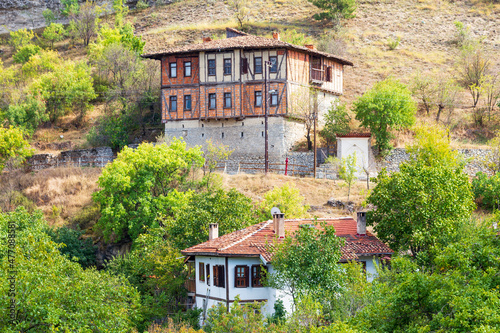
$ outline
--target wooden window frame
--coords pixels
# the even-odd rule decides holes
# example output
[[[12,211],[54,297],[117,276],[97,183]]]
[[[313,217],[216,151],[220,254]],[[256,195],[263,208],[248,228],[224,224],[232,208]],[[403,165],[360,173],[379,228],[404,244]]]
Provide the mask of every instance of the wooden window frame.
[[[216,59],[208,59],[207,62],[207,72],[208,76],[216,76]],[[213,66],[209,65],[212,63],[213,63]]]
[[[205,268],[206,267],[205,273],[206,271],[206,281],[208,286],[210,286],[210,264],[206,264]]]
[[[205,280],[205,264],[203,262],[199,262],[199,270],[198,274],[199,278],[199,281],[204,282]]]
[[[224,288],[225,288],[225,272],[224,265],[213,265],[213,285],[217,287]]]
[[[191,111],[192,109],[192,98],[190,94],[188,95],[184,95],[184,104],[183,109],[186,111]],[[189,108],[187,108],[187,104],[188,104],[186,101],[188,97],[189,101]]]
[[[185,61],[184,64],[184,77],[191,77],[192,73],[192,62],[190,61]],[[189,75],[187,75],[186,69],[189,68]],[[187,65],[188,63],[189,65],[189,66]]]
[[[169,97],[169,112],[177,112],[177,106],[178,108],[177,101],[177,97],[176,95],[172,95],[170,96]],[[175,101],[175,109],[172,108],[172,102]]]
[[[262,74],[263,72],[263,68],[262,57],[254,57],[254,74]],[[260,65],[257,65],[257,59],[261,60],[260,61]]]
[[[241,58],[241,72],[239,73],[243,74],[241,75],[248,74],[248,59],[246,58]]]
[[[235,288],[245,288],[249,287],[249,267],[246,265],[238,265],[236,266],[235,267]]]
[[[208,96],[208,109],[212,110],[217,108],[217,98],[216,93],[209,93]],[[213,108],[211,101],[213,96],[214,103]]]
[[[224,95],[224,108],[231,108],[232,106],[232,96],[231,92],[225,92]],[[229,96],[229,105],[227,102],[228,98]]]
[[[278,65],[278,60],[277,56],[270,56],[269,59],[269,61],[271,64],[269,71],[271,73],[277,73]],[[276,60],[275,61],[273,64],[272,59]]]
[[[172,78],[177,78],[177,63],[175,62],[170,62],[169,65],[169,77]],[[173,69],[175,69],[175,75],[173,75]]]
[[[224,75],[231,75],[232,73],[232,60],[229,58],[225,58],[224,61]],[[227,63],[229,63],[228,67],[227,64]],[[229,71],[226,71],[227,70]]]
[[[254,94],[254,106],[257,107],[262,107],[263,98],[262,93],[262,91],[255,91]],[[257,98],[259,94],[260,96],[260,101],[259,105],[257,102],[258,100]]]
[[[262,283],[262,278],[266,277],[262,269],[264,268],[265,270],[266,266],[260,265],[252,265],[251,268],[251,283],[252,287],[256,288],[265,287]],[[255,276],[258,274],[260,276]]]

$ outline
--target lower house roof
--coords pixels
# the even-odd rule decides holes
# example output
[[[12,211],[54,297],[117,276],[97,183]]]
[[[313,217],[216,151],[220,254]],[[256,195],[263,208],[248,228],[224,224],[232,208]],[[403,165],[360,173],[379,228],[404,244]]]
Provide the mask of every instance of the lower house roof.
[[[273,228],[273,220],[268,220],[205,242],[180,251],[184,256],[209,256],[232,257],[260,257],[268,263],[272,261],[272,255],[269,250],[270,246],[284,240],[277,238]],[[363,235],[357,235],[357,222],[351,217],[343,217],[339,218],[329,218],[313,220],[309,219],[291,219],[285,220],[285,227],[286,237],[288,237],[298,230],[301,225],[314,223],[314,221],[323,222],[335,228],[336,235],[345,239],[345,243],[341,250],[341,257],[340,261],[356,260],[364,256],[371,256],[392,255],[393,251],[389,247],[368,231]]]

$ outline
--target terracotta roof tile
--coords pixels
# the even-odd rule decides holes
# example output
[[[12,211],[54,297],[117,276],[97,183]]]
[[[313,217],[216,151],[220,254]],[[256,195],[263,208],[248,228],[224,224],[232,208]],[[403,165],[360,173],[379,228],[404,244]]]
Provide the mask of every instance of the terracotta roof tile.
[[[254,225],[194,246],[180,252],[184,255],[233,256],[250,256],[257,257],[262,256],[268,263],[272,259],[269,249],[275,242],[283,241],[276,238],[273,229],[272,220],[268,220]],[[319,222],[323,221],[335,227],[336,235],[345,239],[345,244],[341,250],[341,261],[358,259],[360,256],[377,255],[390,255],[394,252],[386,245],[369,232],[364,236],[357,235],[357,222],[352,218],[338,218],[318,219]],[[314,220],[306,219],[297,219],[295,220],[285,220],[285,230],[287,235],[292,235],[303,224],[311,224]]]
[[[142,55],[143,58],[159,59],[166,55],[180,54],[207,51],[221,51],[233,49],[271,49],[282,48],[296,50],[311,54],[315,54],[336,60],[344,65],[354,66],[352,62],[337,56],[327,53],[288,43],[275,39],[266,38],[247,34],[247,35],[216,40],[195,44],[191,44],[183,46],[167,48],[156,52]]]

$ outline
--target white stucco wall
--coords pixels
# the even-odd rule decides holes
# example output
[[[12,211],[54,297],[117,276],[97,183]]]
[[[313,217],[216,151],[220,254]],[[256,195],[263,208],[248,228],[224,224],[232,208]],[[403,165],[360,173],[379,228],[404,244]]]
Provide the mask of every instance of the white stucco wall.
[[[370,168],[371,164],[370,142],[370,138],[366,137],[337,137],[337,157],[340,159],[346,158],[356,152],[357,170],[356,176],[362,179],[366,178],[366,175],[362,168]]]

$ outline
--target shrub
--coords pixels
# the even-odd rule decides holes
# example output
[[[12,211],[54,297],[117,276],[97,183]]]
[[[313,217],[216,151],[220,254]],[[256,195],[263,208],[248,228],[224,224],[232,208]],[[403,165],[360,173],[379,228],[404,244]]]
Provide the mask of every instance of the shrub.
[[[17,52],[20,48],[27,45],[31,43],[31,41],[35,36],[35,35],[32,30],[28,30],[24,28],[25,29],[20,29],[16,31],[11,31],[10,34],[10,43],[14,48]]]
[[[75,230],[67,227],[62,227],[57,229],[47,229],[46,232],[55,243],[62,244],[65,246],[59,247],[59,251],[70,260],[79,263],[84,268],[86,268],[95,265],[96,259],[96,249],[91,239],[82,239],[83,232],[79,230]]]
[[[139,0],[136,5],[136,9],[141,10],[147,9],[150,6],[147,3],[142,0]]]
[[[43,39],[50,43],[52,49],[54,47],[54,43],[62,40],[65,36],[66,32],[62,24],[55,23],[51,23],[48,27],[45,28],[42,34]]]
[[[388,46],[390,50],[394,50],[399,46],[401,39],[402,38],[398,36],[397,38],[389,38],[387,42],[387,46]]]
[[[284,213],[287,218],[301,218],[306,217],[309,206],[304,204],[305,199],[304,196],[300,195],[300,191],[291,183],[287,183],[280,187],[277,187],[272,190],[267,192],[264,196],[264,200],[260,206],[262,218],[270,218],[270,211],[272,207],[278,207],[282,213]]]
[[[23,46],[14,54],[13,59],[15,63],[23,64],[29,61],[32,56],[39,53],[41,49],[38,45],[29,44],[24,46]]]
[[[87,142],[92,146],[109,146],[113,149],[120,149],[129,143],[129,133],[135,127],[129,114],[112,114],[103,116],[99,121],[98,125],[92,128],[87,135]]]
[[[482,172],[478,172],[472,182],[472,188],[474,195],[476,203],[479,206],[488,209],[500,209],[500,174],[496,174],[490,177],[486,174]]]

